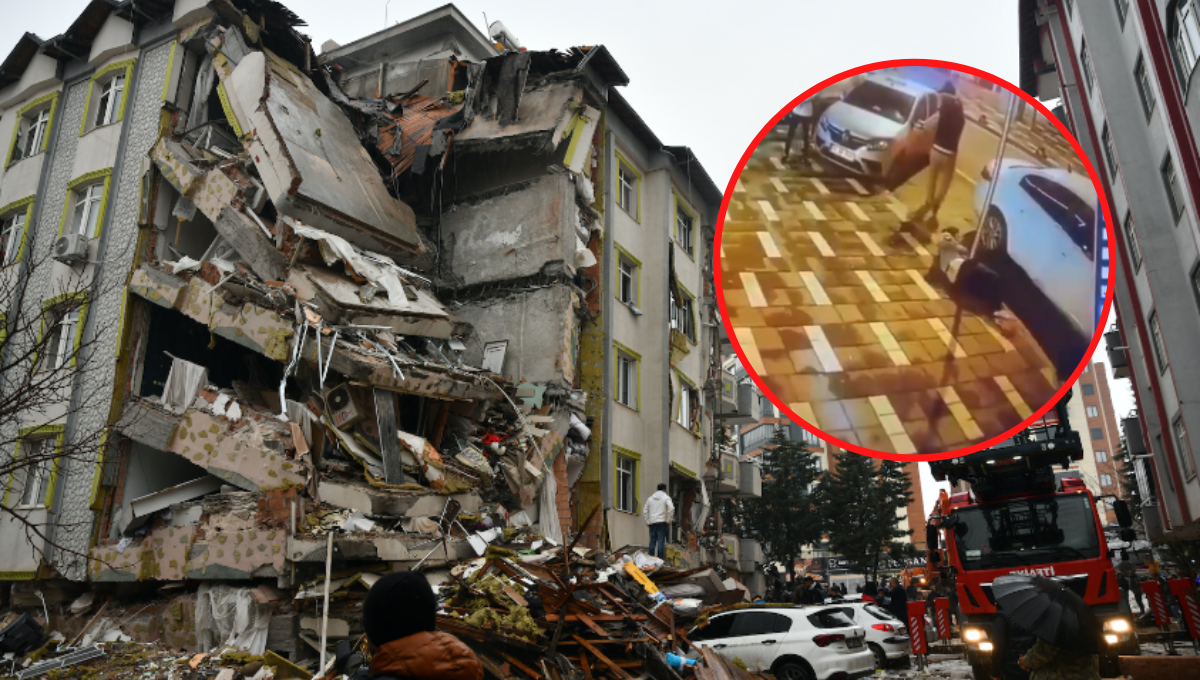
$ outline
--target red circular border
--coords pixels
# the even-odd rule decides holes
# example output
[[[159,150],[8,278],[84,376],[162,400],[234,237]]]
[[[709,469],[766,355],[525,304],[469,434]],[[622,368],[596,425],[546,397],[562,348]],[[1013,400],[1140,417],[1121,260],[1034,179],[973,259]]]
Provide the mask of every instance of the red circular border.
[[[716,228],[713,253],[714,275],[718,304],[725,330],[744,368],[759,389],[781,412],[819,438],[843,449],[871,457],[903,462],[944,460],[969,454],[997,445],[1038,420],[1063,398],[1090,362],[1103,334],[1104,325],[1111,310],[1115,281],[1110,268],[1103,312],[1097,322],[1097,327],[1084,358],[1071,376],[1048,402],[1018,426],[979,444],[948,452],[910,455],[880,452],[839,440],[806,422],[795,413],[769,388],[746,359],[731,325],[722,283],[720,247],[727,211],[735,187],[747,163],[762,141],[790,111],[809,98],[835,83],[856,75],[888,68],[919,66],[948,69],[982,78],[1002,87],[1035,108],[1067,139],[1083,164],[1096,190],[1104,215],[1109,245],[1115,242],[1112,217],[1108,201],[1096,172],[1077,140],[1045,106],[1010,83],[990,73],[955,62],[924,59],[899,59],[871,63],[837,74],[813,86],[784,106],[761,130],[741,157],[725,191]]]

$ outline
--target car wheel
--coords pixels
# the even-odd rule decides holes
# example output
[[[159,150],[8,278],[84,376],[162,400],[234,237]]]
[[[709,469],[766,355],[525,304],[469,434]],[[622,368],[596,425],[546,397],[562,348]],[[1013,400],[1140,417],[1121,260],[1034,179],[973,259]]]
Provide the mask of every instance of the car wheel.
[[[1008,250],[1007,245],[1007,226],[1006,221],[998,209],[993,206],[988,209],[979,236],[979,248],[985,260],[997,260],[1007,257]]]
[[[775,670],[774,674],[777,680],[815,680],[811,671],[803,665],[797,662],[787,661],[779,665]]]
[[[886,669],[888,666],[888,660],[882,648],[878,645],[873,643],[869,643],[868,646],[875,659],[875,667],[878,669]]]

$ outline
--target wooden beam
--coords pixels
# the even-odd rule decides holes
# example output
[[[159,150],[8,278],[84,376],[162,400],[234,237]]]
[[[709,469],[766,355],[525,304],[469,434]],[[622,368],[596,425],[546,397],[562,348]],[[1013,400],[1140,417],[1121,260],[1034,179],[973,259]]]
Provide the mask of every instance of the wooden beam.
[[[535,670],[504,651],[499,651],[502,657],[509,663],[536,680],[541,680],[542,676],[540,673]]]
[[[605,655],[596,647],[586,640],[577,635],[573,635],[573,638],[579,642],[582,646],[594,655],[597,659],[611,670],[622,680],[633,680],[633,677],[624,671],[622,667],[610,659]]]
[[[396,415],[395,393],[387,390],[375,388],[374,393],[376,418],[379,432],[380,450],[382,455],[385,481],[390,485],[400,485],[405,483],[401,447],[399,442]],[[420,457],[421,452],[415,454]]]

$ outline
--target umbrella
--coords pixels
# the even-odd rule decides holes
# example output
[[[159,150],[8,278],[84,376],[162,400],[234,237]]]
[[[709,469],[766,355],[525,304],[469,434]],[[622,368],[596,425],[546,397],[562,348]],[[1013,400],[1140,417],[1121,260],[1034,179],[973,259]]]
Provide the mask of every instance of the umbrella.
[[[1023,575],[1008,575],[997,578],[992,584],[993,594],[998,605],[1006,611],[1012,623],[1048,643],[1060,648],[1087,655],[1098,654],[1102,631],[1102,624],[1081,597],[1060,582],[1049,578]]]

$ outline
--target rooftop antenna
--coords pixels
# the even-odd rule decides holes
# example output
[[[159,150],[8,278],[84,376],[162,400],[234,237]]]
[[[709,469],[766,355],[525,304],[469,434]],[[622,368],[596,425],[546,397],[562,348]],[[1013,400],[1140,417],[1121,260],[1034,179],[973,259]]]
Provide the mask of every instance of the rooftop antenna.
[[[388,0],[385,4],[385,29],[386,29],[388,22],[388,11],[390,3],[393,0]]]

